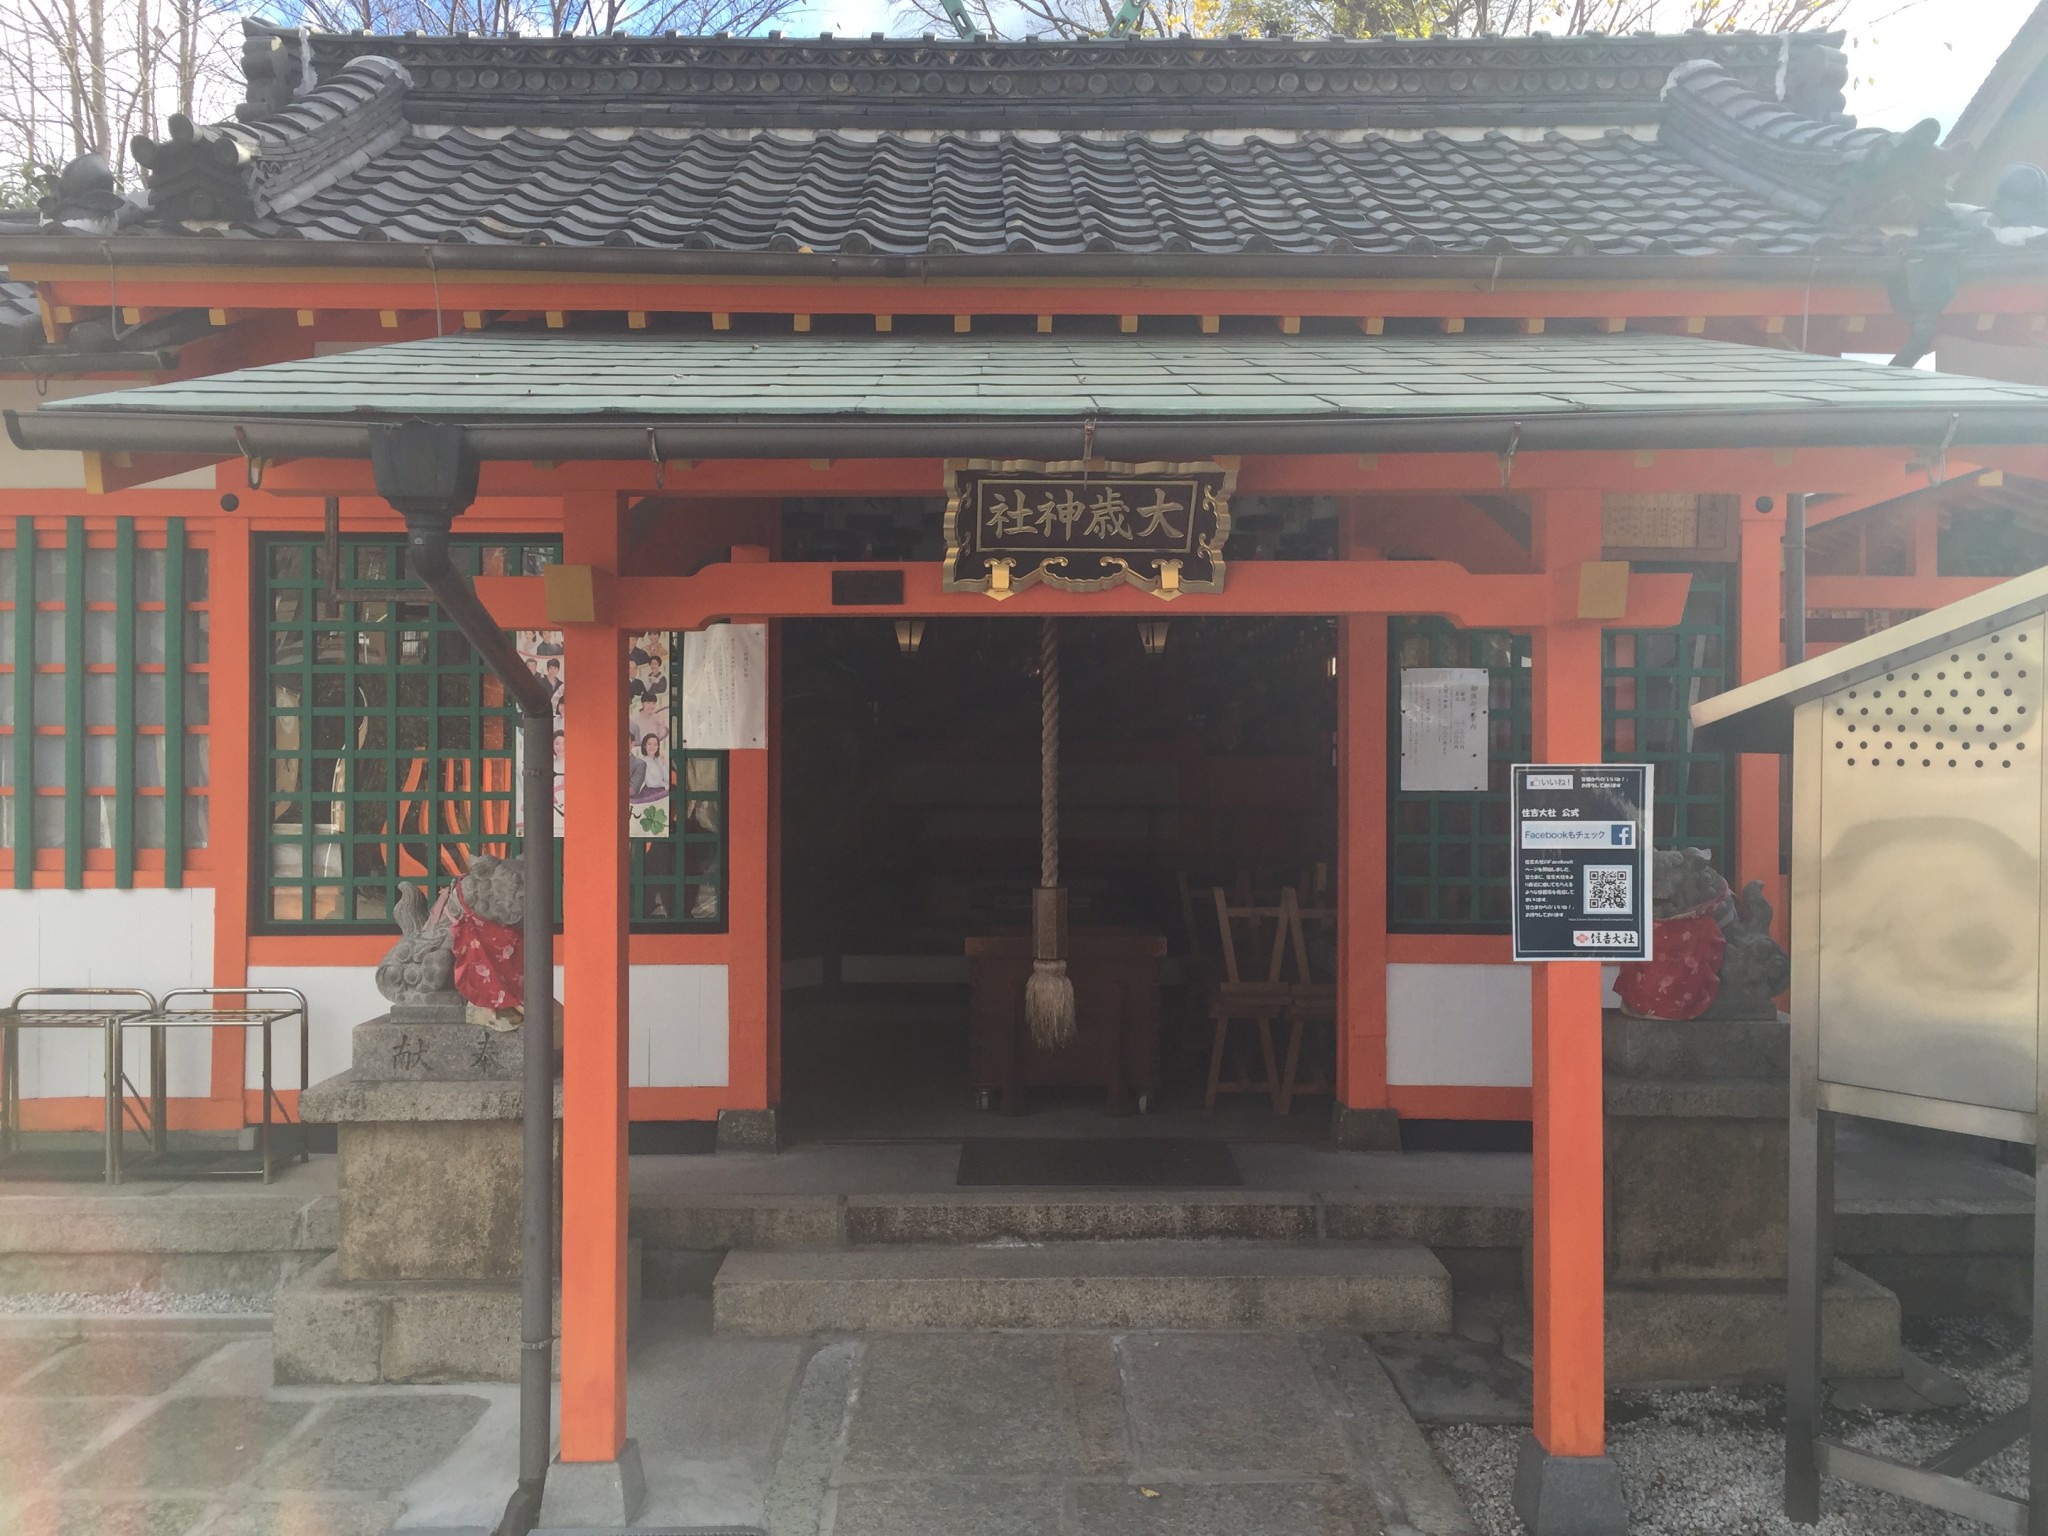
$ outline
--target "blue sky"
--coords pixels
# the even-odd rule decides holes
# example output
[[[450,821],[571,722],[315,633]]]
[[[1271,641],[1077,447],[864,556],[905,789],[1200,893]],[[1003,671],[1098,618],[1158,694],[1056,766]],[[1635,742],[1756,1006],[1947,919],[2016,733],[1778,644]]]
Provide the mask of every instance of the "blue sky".
[[[1852,110],[1867,124],[1901,129],[1924,117],[1937,117],[1947,128],[2035,4],[2033,0],[1862,0],[1851,20]],[[813,0],[807,8],[781,23],[788,33],[895,31],[899,0]]]

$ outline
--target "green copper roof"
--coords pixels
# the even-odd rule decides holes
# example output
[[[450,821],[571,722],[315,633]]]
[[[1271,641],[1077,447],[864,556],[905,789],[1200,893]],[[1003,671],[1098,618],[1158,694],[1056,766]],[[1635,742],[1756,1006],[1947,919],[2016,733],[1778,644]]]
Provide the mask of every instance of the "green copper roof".
[[[417,417],[466,423],[485,457],[646,457],[620,434],[658,431],[662,454],[730,453],[757,438],[764,453],[1078,452],[1084,430],[1103,433],[1097,451],[1274,452],[1540,448],[2029,441],[2048,435],[2048,390],[1751,346],[1659,335],[1190,337],[596,335],[464,333],[50,403],[14,425],[28,446],[216,449],[237,424],[247,445],[266,423],[273,452],[356,454],[367,422]]]
[[[558,334],[467,334],[400,343],[54,403],[47,410],[345,416],[361,414],[523,418],[801,416],[1105,416],[1546,414],[1562,411],[1697,411],[1739,406],[1946,405],[1957,410],[1993,402],[2048,403],[2048,391],[1752,346],[1656,335],[1550,335],[1534,337],[1286,337],[1155,340],[1139,337],[737,337],[582,336]]]

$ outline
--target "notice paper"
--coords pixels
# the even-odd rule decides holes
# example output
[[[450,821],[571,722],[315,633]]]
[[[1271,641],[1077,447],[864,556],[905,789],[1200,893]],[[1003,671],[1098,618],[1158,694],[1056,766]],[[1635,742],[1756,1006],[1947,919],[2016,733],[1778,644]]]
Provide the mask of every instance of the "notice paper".
[[[682,736],[686,747],[698,750],[742,750],[766,747],[766,696],[767,662],[765,625],[757,624],[713,624],[701,631],[686,632],[683,645]]]
[[[1489,674],[1485,668],[1402,668],[1400,676],[1401,756],[1400,788],[1403,792],[1484,791],[1489,787]]]

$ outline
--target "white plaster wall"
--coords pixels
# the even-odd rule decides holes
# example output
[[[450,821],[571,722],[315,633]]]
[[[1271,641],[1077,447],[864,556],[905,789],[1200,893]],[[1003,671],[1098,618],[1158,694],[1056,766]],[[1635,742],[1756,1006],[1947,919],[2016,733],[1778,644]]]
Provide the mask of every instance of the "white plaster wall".
[[[387,1006],[374,985],[374,966],[283,966],[251,965],[247,974],[250,985],[294,988],[306,994],[308,1009],[309,1082],[315,1084],[344,1070],[350,1063],[353,1025],[385,1012]],[[296,1089],[299,1082],[299,1045],[296,1028],[284,1027],[273,1030],[273,1086]],[[245,1043],[245,1087],[256,1088],[261,1084],[260,1036],[251,1031]]]
[[[649,1087],[722,1086],[730,1081],[729,977],[726,965],[633,966],[630,979],[630,1084]],[[565,1009],[574,1006],[565,998]]]
[[[629,1083],[639,1087],[722,1086],[729,1081],[727,968],[721,965],[633,966],[630,981]],[[373,966],[251,966],[250,984],[289,986],[306,993],[309,1005],[310,1081],[317,1083],[349,1066],[353,1025],[384,1012],[386,1005],[375,986]],[[280,1029],[274,1036],[273,1083],[295,1088],[298,1081],[297,1032]],[[260,1083],[260,1041],[252,1034],[246,1051],[246,1083],[253,1088]],[[563,994],[561,967],[555,969],[556,996]]]
[[[1524,1087],[1531,1085],[1532,976],[1527,965],[1392,964],[1387,973],[1388,1033],[1388,1082],[1405,1085]]]
[[[158,996],[176,987],[206,985],[212,978],[214,899],[210,888],[0,891],[0,999],[36,986],[138,986]],[[101,1045],[94,1036],[80,1031],[24,1031],[21,1040],[23,1098],[98,1096],[103,1090]],[[209,1089],[210,1038],[207,1030],[176,1030],[169,1035],[168,1086],[171,1096],[205,1096]],[[127,1068],[138,1089],[147,1084],[147,1041],[138,1033],[127,1043]]]
[[[83,488],[83,458],[79,453],[48,451],[24,452],[0,435],[0,488]],[[0,380],[0,406],[27,413],[46,400],[64,399],[128,387],[125,381],[50,380],[40,395],[33,380]],[[158,487],[212,489],[215,484],[215,470],[210,466],[154,482]]]

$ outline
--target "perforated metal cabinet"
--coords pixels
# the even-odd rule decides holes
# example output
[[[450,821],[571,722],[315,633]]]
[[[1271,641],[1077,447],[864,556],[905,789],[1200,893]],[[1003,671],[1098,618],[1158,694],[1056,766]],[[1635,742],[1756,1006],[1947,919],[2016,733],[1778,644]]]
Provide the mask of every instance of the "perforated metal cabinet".
[[[1906,1466],[1819,1436],[1822,1289],[1832,1276],[1833,1126],[1844,1114],[2035,1144],[2038,1233],[2048,1236],[2048,1173],[2040,1127],[2048,1121],[2048,988],[2044,988],[2043,844],[2048,745],[2042,724],[2048,661],[2048,571],[2034,573],[1695,706],[1696,746],[1714,750],[1793,754],[1791,1038],[1786,1510],[1798,1522],[1818,1519],[1823,1474],[1882,1488],[2021,1536],[2048,1536],[2048,1501],[2012,1499],[1968,1475],[2008,1445],[2027,1438],[2034,1468],[2048,1468],[2048,1349],[2035,1353],[2032,1402],[1922,1464]],[[2048,1319],[2048,1247],[2035,1263],[2034,1315]]]
[[[2044,624],[2038,615],[1947,646],[1934,647],[1798,707],[1796,756],[1817,759],[1818,771],[1795,782],[1794,819],[1819,833],[1813,858],[1794,858],[1802,972],[1814,969],[1810,1015],[1818,1025],[1818,1081],[1884,1094],[2033,1116],[2041,1016],[2041,899]],[[1884,1118],[1950,1118],[1915,1104],[1894,1104]]]

